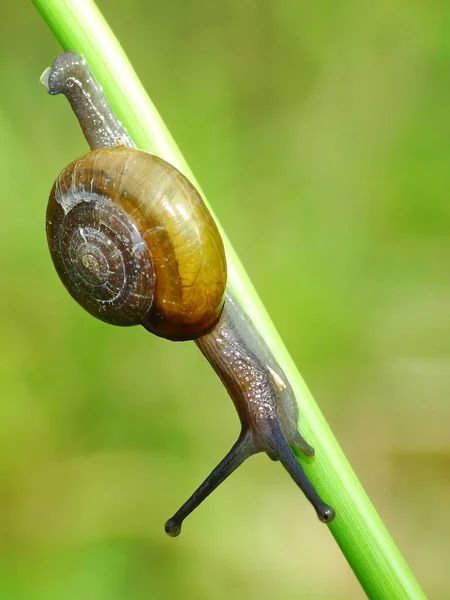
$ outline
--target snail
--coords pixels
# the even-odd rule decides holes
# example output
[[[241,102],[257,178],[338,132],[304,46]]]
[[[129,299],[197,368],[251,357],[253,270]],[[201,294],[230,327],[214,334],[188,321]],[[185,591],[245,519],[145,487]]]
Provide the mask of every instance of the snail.
[[[173,537],[179,535],[184,519],[247,458],[258,452],[265,452],[273,460],[279,460],[313,506],[320,520],[329,524],[335,516],[334,510],[321,499],[295,456],[293,448],[311,458],[315,451],[298,432],[298,408],[289,381],[249,317],[227,283],[225,250],[217,226],[196,189],[176,168],[160,158],[137,149],[125,129],[112,111],[100,87],[91,74],[83,57],[68,51],[57,57],[52,67],[45,71],[41,80],[50,94],[65,94],[92,150],[63,169],[54,184],[49,199],[46,223],[48,244],[56,271],[72,297],[93,316],[109,323],[125,326],[140,324],[154,334],[175,341],[194,340],[221,380],[233,401],[241,423],[241,432],[235,444],[208,477],[165,525],[166,532]]]

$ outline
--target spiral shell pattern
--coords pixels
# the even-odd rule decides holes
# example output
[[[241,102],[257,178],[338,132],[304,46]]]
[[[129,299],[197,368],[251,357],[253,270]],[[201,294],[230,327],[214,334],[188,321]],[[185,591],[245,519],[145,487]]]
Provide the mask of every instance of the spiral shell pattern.
[[[174,340],[194,339],[202,335],[214,325],[221,312],[226,285],[226,263],[222,241],[216,226],[197,191],[183,175],[172,166],[155,156],[131,148],[117,147],[96,150],[78,159],[65,168],[57,179],[51,192],[47,212],[47,238],[54,265],[64,285],[75,300],[92,315],[106,322],[117,325],[141,324],[155,334]]]

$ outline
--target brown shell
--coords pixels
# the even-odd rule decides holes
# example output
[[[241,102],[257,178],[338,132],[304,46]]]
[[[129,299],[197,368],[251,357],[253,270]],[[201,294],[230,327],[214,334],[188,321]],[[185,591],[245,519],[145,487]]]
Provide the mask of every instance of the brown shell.
[[[176,168],[156,156],[131,148],[117,147],[99,149],[82,156],[64,169],[57,179],[51,192],[47,212],[47,237],[54,264],[61,279],[72,296],[90,313],[104,321],[119,325],[141,324],[156,335],[174,340],[195,339],[211,329],[217,321],[222,309],[227,277],[224,247],[216,225],[196,189]]]

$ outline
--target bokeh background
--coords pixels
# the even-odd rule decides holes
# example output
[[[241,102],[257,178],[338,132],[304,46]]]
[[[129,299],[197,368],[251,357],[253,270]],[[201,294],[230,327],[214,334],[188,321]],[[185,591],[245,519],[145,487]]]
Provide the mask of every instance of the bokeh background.
[[[449,598],[450,472],[450,290],[448,273],[450,250],[450,6],[443,2],[347,1],[316,3],[292,0],[169,1],[99,0],[99,4],[190,164],[240,256],[282,336],[370,496],[426,593],[435,600]],[[60,169],[87,148],[65,99],[48,97],[38,80],[60,49],[31,3],[2,1],[0,27],[0,174],[2,179],[0,254],[0,597],[9,600],[135,600],[168,598],[289,600],[361,598],[365,597],[335,543],[281,467],[258,455],[247,463],[190,518],[177,541],[164,535],[163,524],[237,438],[238,422],[230,400],[194,345],[172,343],[149,336],[144,330],[112,328],[89,317],[69,298],[52,269],[44,234],[44,217],[49,188]]]

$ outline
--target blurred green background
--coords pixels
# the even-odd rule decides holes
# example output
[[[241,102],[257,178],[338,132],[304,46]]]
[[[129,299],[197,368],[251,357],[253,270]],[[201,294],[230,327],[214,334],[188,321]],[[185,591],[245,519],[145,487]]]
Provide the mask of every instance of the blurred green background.
[[[199,0],[162,2],[102,0],[99,4],[186,157],[232,241],[281,334],[366,489],[427,595],[438,600],[450,597],[448,571],[450,524],[446,511],[450,501],[450,289],[448,273],[450,241],[450,5],[440,2],[361,1],[322,2],[228,0],[219,4]],[[230,447],[238,432],[238,420],[226,393],[193,344],[174,344],[151,336],[143,330],[114,328],[90,318],[69,298],[52,269],[44,234],[44,214],[50,186],[61,168],[87,148],[66,101],[47,96],[38,77],[61,49],[30,2],[2,2],[0,26],[0,112],[2,200],[0,327],[0,598],[7,600],[107,600],[163,598],[294,600],[309,599],[353,599],[365,597],[333,540],[281,467],[261,455],[249,461],[186,522],[182,536],[175,541],[164,534],[163,524]]]

